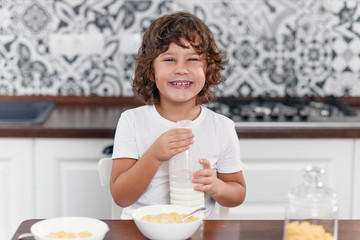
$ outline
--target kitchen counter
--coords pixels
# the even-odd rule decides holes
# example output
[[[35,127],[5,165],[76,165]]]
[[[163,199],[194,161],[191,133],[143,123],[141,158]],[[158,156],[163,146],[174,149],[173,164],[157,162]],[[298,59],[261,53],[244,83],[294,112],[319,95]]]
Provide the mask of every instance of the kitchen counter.
[[[113,138],[117,122],[120,115],[124,110],[141,105],[139,101],[131,97],[35,97],[31,96],[27,97],[18,97],[2,96],[0,101],[13,100],[46,100],[55,101],[57,105],[45,123],[36,125],[16,124],[0,124],[0,137],[19,137],[42,138]],[[287,126],[285,125],[256,127],[246,126],[247,127],[237,126],[237,131],[239,138],[360,138],[360,126],[355,125],[346,127],[341,126],[321,127],[304,127],[300,126],[296,127]],[[354,98],[344,99],[358,109],[359,100]]]
[[[46,138],[113,138],[118,120],[121,113],[125,110],[132,107],[139,106],[140,102],[133,98],[123,98],[77,97],[19,97],[15,98],[9,97],[0,97],[0,101],[12,100],[39,101],[43,100],[56,102],[56,106],[46,121],[42,124],[6,124],[4,123],[0,124],[0,137],[23,137]]]

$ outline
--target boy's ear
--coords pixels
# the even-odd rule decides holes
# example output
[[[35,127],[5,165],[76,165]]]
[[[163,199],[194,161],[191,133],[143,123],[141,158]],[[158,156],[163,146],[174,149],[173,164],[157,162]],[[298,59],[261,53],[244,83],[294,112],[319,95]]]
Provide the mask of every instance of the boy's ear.
[[[150,73],[150,81],[154,81],[155,83],[155,74],[153,71],[151,75]]]
[[[150,74],[150,81],[155,81],[155,73],[153,67],[153,61],[150,65],[151,70],[149,70],[153,73]]]

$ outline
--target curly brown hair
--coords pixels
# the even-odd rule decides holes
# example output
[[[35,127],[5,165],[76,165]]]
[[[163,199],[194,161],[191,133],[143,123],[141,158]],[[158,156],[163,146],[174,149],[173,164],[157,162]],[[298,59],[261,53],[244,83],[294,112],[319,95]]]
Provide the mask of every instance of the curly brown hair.
[[[144,34],[143,39],[136,58],[136,67],[132,87],[134,94],[142,100],[146,104],[156,104],[160,102],[159,93],[154,80],[155,79],[153,65],[154,58],[167,51],[171,43],[175,43],[180,46],[186,48],[180,39],[186,39],[197,52],[199,55],[204,54],[207,63],[205,75],[206,79],[204,87],[199,93],[197,97],[197,104],[204,104],[210,102],[215,96],[216,86],[227,79],[221,73],[228,61],[223,59],[223,54],[218,48],[213,37],[212,33],[205,23],[193,14],[182,11],[162,16],[153,21]]]

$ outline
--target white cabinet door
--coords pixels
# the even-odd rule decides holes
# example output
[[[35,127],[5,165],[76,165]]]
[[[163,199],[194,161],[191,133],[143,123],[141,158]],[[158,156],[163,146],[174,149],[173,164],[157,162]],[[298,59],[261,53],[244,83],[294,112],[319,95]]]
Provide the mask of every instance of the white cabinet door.
[[[0,239],[10,239],[21,222],[27,219],[34,217],[34,198],[33,177],[33,153],[32,149],[33,143],[33,139],[13,138],[2,138],[0,141]]]
[[[352,189],[354,140],[350,139],[247,139],[240,140],[241,156],[245,165],[244,174],[247,186],[247,194],[244,204],[230,210],[230,217],[242,219],[283,219],[285,207],[287,203],[287,193],[290,188],[300,185],[303,180],[302,169],[309,165],[316,165],[324,168],[326,172],[323,179],[325,184],[337,191],[340,216],[342,218],[347,218],[351,217],[352,211]]]
[[[352,217],[356,219],[359,219],[360,217],[360,141],[358,138],[355,142],[355,148],[354,165],[353,169],[354,173],[353,188],[353,215]]]
[[[99,218],[111,218],[111,197],[109,189],[101,187],[97,170],[97,165],[100,158],[103,157],[102,150],[114,141],[111,139],[36,139],[35,145],[36,201],[36,218],[46,218],[64,216],[79,216]]]

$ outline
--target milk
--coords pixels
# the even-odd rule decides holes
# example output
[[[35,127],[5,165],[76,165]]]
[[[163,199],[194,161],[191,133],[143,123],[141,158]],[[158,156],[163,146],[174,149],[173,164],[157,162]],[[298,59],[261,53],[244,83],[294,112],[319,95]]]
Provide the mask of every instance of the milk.
[[[203,207],[205,206],[204,195],[204,193],[199,191],[195,191],[192,187],[174,187],[170,186],[170,203],[173,205],[180,205],[192,207],[196,208]]]
[[[202,166],[199,162],[200,154],[195,143],[190,145],[190,149],[174,156],[170,161],[169,167],[170,179],[170,203],[174,205],[181,205],[193,207],[205,207],[204,192],[195,191],[194,188],[195,184],[191,180],[193,176],[193,172],[200,170]],[[188,120],[184,120],[177,122],[178,128],[193,128],[192,121]]]

